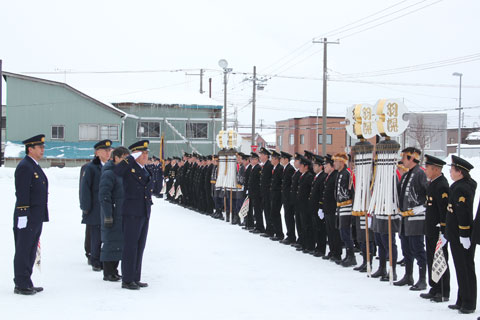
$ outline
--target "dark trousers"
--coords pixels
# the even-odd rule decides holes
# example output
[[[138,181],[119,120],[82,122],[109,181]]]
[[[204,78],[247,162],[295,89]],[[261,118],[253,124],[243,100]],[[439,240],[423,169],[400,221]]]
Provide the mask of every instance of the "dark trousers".
[[[374,234],[375,240],[376,245],[378,246],[378,250],[379,258],[381,259],[385,259],[386,262],[389,257],[389,239],[388,234],[379,233],[375,232]],[[395,266],[397,260],[398,252],[396,243],[395,238],[395,233],[392,233],[392,262]]]
[[[465,309],[474,310],[476,309],[477,293],[477,283],[476,279],[474,258],[475,252],[475,244],[472,243],[471,247],[467,250],[464,249],[458,238],[450,240],[450,247],[457,277],[458,289],[456,304],[457,305]]]
[[[303,233],[301,219],[302,214],[301,213],[301,207],[299,204],[295,204],[294,215],[295,213],[294,219],[295,217],[295,224],[297,235],[297,243],[300,243],[300,245],[303,241]]]
[[[263,212],[265,217],[266,229],[266,233],[272,236],[274,235],[274,228],[272,220],[271,209],[271,201],[270,192],[269,190],[265,192],[262,192],[262,200]]]
[[[249,199],[249,209],[247,214],[245,223],[246,227],[251,228],[255,227],[254,226],[253,208],[253,203],[252,199]]]
[[[350,227],[347,227],[343,228],[339,228],[341,239],[344,243],[346,249],[352,249],[353,251],[354,244],[352,238],[352,228]]]
[[[141,280],[141,273],[143,254],[145,248],[148,231],[149,219],[145,217],[133,216],[124,215],[123,218],[123,222],[124,244],[122,256],[122,263],[121,267],[122,271],[123,282],[128,283]]]
[[[224,204],[224,198],[222,197],[218,197],[218,196],[214,198],[215,202],[215,210],[221,212],[223,210]]]
[[[329,214],[325,213],[325,220],[328,242],[330,252],[330,256],[338,257],[338,259],[341,255],[342,251],[342,247],[340,235],[339,231],[336,227],[336,218],[335,213],[331,213]]]
[[[91,252],[90,245],[91,247],[90,241],[91,243],[90,236],[90,230],[87,224],[85,227],[85,240],[84,242],[85,254],[88,259],[90,258]]]
[[[318,214],[317,215],[318,210],[316,210],[317,212],[313,212],[312,215],[314,230],[314,236],[315,250],[323,254],[325,254],[327,241],[326,226],[325,219],[319,219]]]
[[[282,225],[281,214],[282,201],[281,200],[281,193],[279,190],[278,193],[273,195],[272,194],[271,203],[271,213],[273,228],[275,236],[279,237],[283,239],[284,237],[283,229]]]
[[[14,266],[14,282],[16,287],[23,289],[34,287],[31,278],[35,261],[38,243],[42,230],[43,223],[34,223],[28,222],[26,228],[20,229],[13,227],[15,245]]]
[[[424,235],[410,236],[400,235],[402,250],[405,259],[405,263],[412,263],[415,258],[419,267],[425,268],[427,263],[426,259],[426,255],[424,243]]]
[[[296,241],[295,222],[295,213],[294,206],[289,203],[284,202],[283,206],[284,210],[284,216],[287,232],[287,239],[291,240],[292,241]]]
[[[258,197],[254,197],[256,198],[252,198],[249,200],[253,201],[253,206],[255,225],[255,229],[262,232],[265,232],[264,221],[263,223],[262,206],[262,199]]]
[[[90,245],[91,253],[90,257],[91,265],[94,267],[101,267],[102,265],[100,261],[101,243],[101,232],[100,225],[87,225],[87,227],[90,231]]]
[[[299,205],[299,209],[301,210],[301,225],[302,235],[301,240],[302,248],[308,250],[313,250],[314,248],[314,239],[313,226],[313,222],[309,208],[307,203]]]
[[[435,251],[438,237],[430,237],[426,236],[426,246],[427,262],[428,270],[429,284],[431,288],[429,292],[432,294],[442,294],[442,296],[448,298],[450,294],[450,273],[448,267],[440,279],[436,284],[432,279],[432,268]],[[448,247],[446,244],[442,249],[446,261],[448,266]]]
[[[104,261],[103,264],[103,270],[104,276],[113,275],[118,275],[118,269],[119,261]]]

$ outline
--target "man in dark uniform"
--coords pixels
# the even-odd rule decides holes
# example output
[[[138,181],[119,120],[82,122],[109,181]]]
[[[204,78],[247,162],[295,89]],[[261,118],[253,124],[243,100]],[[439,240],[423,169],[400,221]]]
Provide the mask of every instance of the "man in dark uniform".
[[[254,215],[255,225],[254,229],[249,232],[256,233],[265,233],[265,230],[262,213],[262,199],[261,194],[260,183],[261,173],[262,169],[259,163],[259,157],[257,153],[251,152],[251,160],[252,170],[250,174],[249,180],[248,195],[252,203]]]
[[[219,162],[219,158],[218,154],[213,156],[213,161],[214,167],[212,171],[211,181],[212,189],[212,193],[214,198],[215,208],[215,213],[211,217],[217,219],[222,220],[223,218],[223,213],[222,213],[224,205],[223,197],[224,193],[223,192],[223,188],[219,187],[216,186],[216,181],[218,177]]]
[[[250,156],[247,154],[243,154],[242,159],[242,163],[244,167],[245,168],[243,182],[244,180],[244,192],[245,198],[248,194],[248,191],[250,174],[252,170],[252,166],[250,163]],[[252,201],[249,201],[249,209],[246,217],[244,221],[244,226],[243,228],[247,230],[252,230],[254,227],[253,209],[253,205]]]
[[[293,246],[298,249],[302,247],[301,243],[302,241],[302,235],[301,218],[300,211],[298,207],[299,202],[298,201],[298,191],[299,179],[302,174],[299,169],[300,167],[300,160],[304,157],[298,153],[295,153],[294,163],[294,167],[296,171],[293,175],[291,184],[290,193],[290,201],[294,209],[294,215],[295,225],[297,236],[296,242],[291,244]]]
[[[141,287],[148,287],[147,283],[140,282],[143,256],[148,230],[152,202],[151,195],[153,185],[151,175],[145,167],[148,157],[148,152],[149,140],[142,140],[131,145],[129,148],[132,154],[115,166],[114,172],[123,178],[123,184],[125,192],[122,214],[123,222],[124,246],[122,256],[122,288],[137,290]]]
[[[471,236],[473,221],[473,203],[477,184],[470,176],[470,170],[474,168],[470,163],[459,157],[452,155],[452,161],[450,175],[454,183],[450,186],[449,197],[448,213],[446,217],[446,237],[449,242],[457,277],[458,289],[457,299],[455,305],[449,305],[449,309],[459,310],[460,313],[472,313],[476,310],[477,292],[477,283],[476,279],[474,258],[475,252],[475,246],[471,246]]]
[[[173,157],[171,160],[171,169],[170,167],[167,185],[167,191],[168,195],[167,197],[170,201],[174,201],[175,194],[176,190],[174,190],[173,195],[174,196],[170,196],[170,191],[173,186],[174,188],[174,184],[178,167],[177,160],[178,162],[178,157]]]
[[[269,158],[271,154],[267,149],[262,147],[259,153],[260,161],[262,162],[261,177],[260,185],[261,187],[262,207],[265,219],[266,227],[265,233],[261,236],[268,237],[274,237],[274,228],[272,219],[271,214],[271,202],[270,191],[272,176],[272,172],[273,166],[270,161]]]
[[[435,302],[449,301],[450,285],[450,273],[448,267],[448,249],[445,245],[447,242],[444,235],[446,225],[445,220],[448,213],[448,201],[449,185],[447,180],[442,173],[442,168],[446,163],[439,159],[430,155],[425,155],[426,160],[425,165],[426,169],[425,172],[429,183],[427,187],[426,194],[425,232],[426,238],[426,248],[428,272],[429,284],[431,288],[429,292],[420,294],[420,297],[431,300]],[[436,247],[439,237],[442,239],[443,253],[447,263],[447,269],[436,284],[432,279],[432,266]]]
[[[166,188],[165,192],[166,196],[166,200],[169,200],[170,198],[168,186],[168,184],[170,173],[171,167],[172,167],[171,163],[171,159],[170,157],[165,160],[164,181],[165,179]]]
[[[287,245],[296,243],[295,222],[295,218],[294,207],[291,201],[290,193],[292,184],[292,178],[296,171],[294,167],[290,163],[292,155],[286,152],[281,151],[281,158],[280,160],[283,167],[282,188],[282,202],[284,210],[284,218],[287,231],[287,237],[280,242]]]
[[[301,243],[301,247],[297,248],[298,251],[302,251],[304,253],[308,253],[313,254],[313,232],[312,221],[309,209],[309,196],[310,196],[313,179],[313,174],[309,171],[312,166],[312,162],[304,157],[301,157],[300,162],[300,166],[299,170],[301,174],[299,178],[297,194],[298,203],[297,208],[299,212],[301,219],[301,223],[302,235],[300,245]]]
[[[337,227],[340,232],[341,238],[345,245],[346,251],[346,256],[339,264],[345,267],[353,266],[357,264],[354,252],[354,245],[352,237],[352,213],[354,190],[352,184],[352,179],[350,171],[347,169],[348,157],[345,153],[337,153],[333,158],[335,168],[338,172],[335,184],[335,199],[337,202],[337,209],[336,213],[337,219]]]
[[[409,289],[415,291],[426,290],[426,269],[427,261],[424,243],[425,225],[425,209],[424,205],[426,196],[427,179],[425,173],[419,165],[420,160],[421,151],[413,147],[409,147],[402,150],[402,164],[410,170],[402,176],[398,190],[399,209],[402,213],[402,226],[400,235],[402,250],[405,260],[405,274],[402,279],[394,283],[394,285],[400,286],[413,284],[413,264],[415,258],[419,268],[419,280]]]
[[[324,163],[323,164],[324,158],[315,154],[313,168],[315,174],[309,199],[309,207],[312,224],[312,232],[313,238],[307,241],[313,241],[314,252],[313,256],[320,257],[325,255],[326,247],[326,231],[325,220],[319,216],[320,204],[323,200],[323,193],[327,174],[323,171]]]
[[[43,291],[43,287],[34,287],[31,278],[36,257],[39,239],[42,231],[43,223],[49,221],[48,210],[48,180],[38,163],[43,157],[45,136],[43,134],[35,136],[24,141],[26,156],[18,165],[15,171],[15,187],[16,201],[14,215],[14,224],[13,228],[15,245],[14,268],[14,281],[15,285],[14,294],[31,295]]]
[[[211,180],[213,168],[214,166],[212,162],[212,155],[208,155],[210,156],[207,156],[207,165],[206,167],[204,189],[206,200],[206,214],[209,215],[213,215],[214,203],[211,190]]]
[[[280,163],[280,154],[273,149],[271,162],[273,166],[272,173],[271,185],[270,189],[271,205],[271,215],[274,232],[274,236],[269,239],[276,241],[282,241],[284,238],[284,234],[282,228],[281,212],[282,202],[282,189],[283,167]]]
[[[80,207],[83,213],[82,218],[82,223],[87,225],[90,230],[90,245],[91,253],[90,260],[93,271],[101,271],[103,268],[101,260],[100,262],[101,240],[101,229],[100,206],[100,202],[98,197],[100,180],[103,165],[110,159],[112,148],[112,141],[107,139],[99,142],[94,145],[95,157],[86,167],[81,182],[81,192]]]
[[[342,245],[339,231],[336,226],[336,215],[337,203],[335,199],[336,183],[338,172],[334,168],[334,161],[331,156],[328,153],[325,157],[325,162],[324,169],[327,174],[325,181],[323,196],[323,200],[321,206],[322,211],[319,211],[319,217],[321,220],[323,216],[325,220],[329,249],[329,254],[323,257],[324,259],[328,259],[336,263],[341,261]]]

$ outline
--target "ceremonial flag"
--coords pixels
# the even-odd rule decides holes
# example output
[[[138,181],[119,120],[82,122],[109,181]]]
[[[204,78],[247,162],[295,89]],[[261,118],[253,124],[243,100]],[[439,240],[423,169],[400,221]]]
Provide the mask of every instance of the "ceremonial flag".
[[[34,265],[40,270],[41,270],[41,250],[40,239],[38,242],[37,248],[35,261]]]
[[[243,219],[247,216],[249,209],[249,197],[247,196],[242,205],[241,209],[240,209],[238,214],[241,219]]]
[[[169,193],[170,196],[173,197],[174,197],[175,193],[175,189],[174,185],[173,185],[170,190]]]
[[[180,185],[178,185],[175,197],[175,199],[178,199],[182,194]]]
[[[437,242],[433,260],[432,267],[432,279],[435,283],[439,283],[438,282],[444,273],[447,269],[447,264],[442,247],[442,240],[440,236]]]

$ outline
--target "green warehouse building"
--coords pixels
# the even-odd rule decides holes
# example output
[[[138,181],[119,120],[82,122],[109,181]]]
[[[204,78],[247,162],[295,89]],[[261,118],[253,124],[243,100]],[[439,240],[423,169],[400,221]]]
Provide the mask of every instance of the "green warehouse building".
[[[150,140],[150,153],[159,157],[162,138],[164,158],[195,151],[201,154],[211,154],[217,151],[215,140],[217,133],[221,130],[222,104],[201,95],[185,97],[149,96],[140,92],[134,95],[122,95],[121,100],[105,102],[63,83],[14,73],[2,72],[6,82],[6,97],[5,166],[15,166],[24,156],[24,148],[20,141],[41,132],[46,135],[45,157],[41,166],[78,166],[93,158],[93,146],[98,140],[111,139],[114,147],[121,145],[128,146],[136,141],[143,139]]]

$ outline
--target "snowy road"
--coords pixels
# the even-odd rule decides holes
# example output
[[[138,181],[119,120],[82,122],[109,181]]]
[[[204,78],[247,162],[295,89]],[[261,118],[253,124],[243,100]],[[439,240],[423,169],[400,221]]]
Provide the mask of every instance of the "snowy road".
[[[119,283],[108,283],[102,280],[102,274],[91,271],[84,256],[83,241],[84,226],[80,224],[80,211],[78,207],[78,169],[51,169],[45,170],[51,184],[49,205],[51,222],[45,224],[42,239],[42,271],[34,270],[34,283],[45,288],[45,292],[29,297],[13,295],[13,248],[12,217],[14,203],[13,168],[0,168],[0,197],[2,205],[2,218],[0,222],[0,240],[2,244],[0,252],[0,319],[53,319],[57,318],[74,319],[102,318],[107,315],[116,319],[136,319],[147,316],[157,319],[390,319],[473,319],[473,316],[462,316],[448,309],[446,304],[437,304],[418,298],[418,292],[410,292],[407,287],[397,288],[353,271],[312,256],[299,253],[292,248],[249,233],[241,229],[171,204],[155,198],[144,260],[143,279],[151,286],[137,291],[122,290]],[[449,262],[453,272],[451,299],[454,303],[457,288],[452,261]],[[399,270],[399,276],[403,276],[403,270]],[[379,261],[375,259],[374,270]]]

